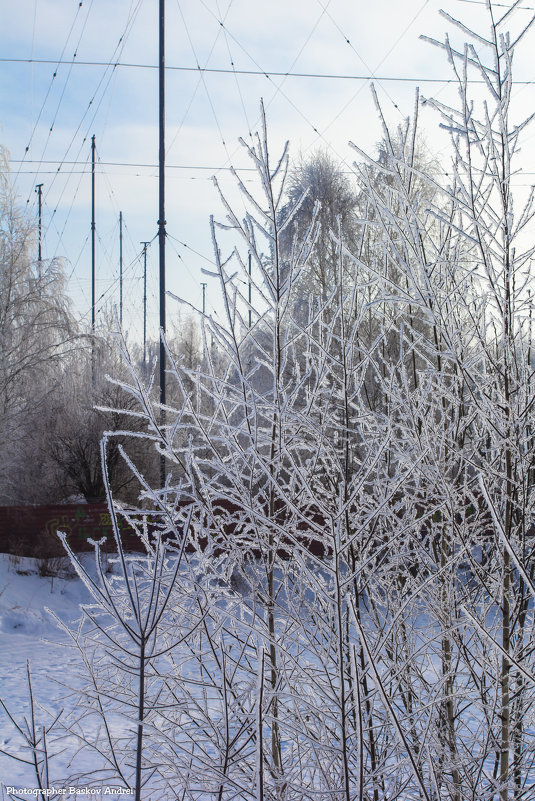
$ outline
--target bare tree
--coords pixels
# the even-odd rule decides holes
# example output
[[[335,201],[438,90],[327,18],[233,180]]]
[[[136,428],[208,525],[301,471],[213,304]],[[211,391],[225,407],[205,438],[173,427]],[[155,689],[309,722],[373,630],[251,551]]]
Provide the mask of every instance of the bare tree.
[[[68,730],[105,761],[106,776],[158,799],[179,797],[281,801],[399,799],[476,801],[532,799],[535,752],[530,724],[533,713],[535,563],[533,557],[533,371],[529,277],[531,242],[522,251],[522,236],[531,217],[531,197],[515,222],[511,174],[522,126],[509,122],[512,50],[530,26],[510,39],[504,30],[513,13],[496,20],[489,5],[490,35],[481,35],[450,19],[476,43],[456,52],[448,39],[443,46],[459,81],[459,107],[436,106],[452,135],[454,168],[445,187],[417,164],[419,94],[412,121],[393,134],[382,117],[384,148],[359,166],[361,236],[348,242],[340,218],[327,230],[318,228],[319,205],[314,205],[306,226],[293,227],[301,206],[286,204],[287,150],[273,163],[265,123],[252,146],[244,145],[258,175],[255,187],[238,182],[246,212],[241,217],[220,191],[226,220],[212,223],[216,268],[226,315],[224,323],[199,314],[203,349],[187,360],[168,350],[169,381],[174,383],[163,426],[150,378],[138,371],[124,341],[121,346],[127,372],[114,383],[130,400],[120,411],[133,425],[106,435],[137,483],[138,499],[130,505],[117,502],[103,469],[112,515],[123,516],[138,533],[144,556],[127,557],[118,540],[119,576],[106,578],[97,546],[97,582],[78,569],[93,593],[83,654],[111,652],[112,660],[88,660],[87,712],[104,721],[124,705],[129,736],[94,748],[74,718]],[[168,461],[165,486],[153,482],[136,463],[127,443],[144,443]],[[478,73],[488,94],[479,117],[469,95],[469,71]],[[310,276],[317,257],[332,283],[310,293]],[[135,751],[135,765],[127,760],[124,743]]]

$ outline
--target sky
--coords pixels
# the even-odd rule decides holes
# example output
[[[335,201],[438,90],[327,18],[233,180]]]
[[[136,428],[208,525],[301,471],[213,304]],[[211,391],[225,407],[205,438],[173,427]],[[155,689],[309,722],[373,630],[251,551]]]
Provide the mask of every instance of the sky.
[[[234,166],[250,188],[255,187],[251,163],[239,138],[249,141],[259,125],[261,99],[266,107],[271,156],[275,159],[289,139],[291,158],[307,158],[322,147],[349,172],[357,156],[347,143],[351,140],[372,154],[382,134],[370,87],[372,79],[388,125],[399,126],[413,111],[416,86],[424,96],[455,103],[456,92],[444,53],[421,38],[422,33],[442,41],[447,31],[459,45],[463,36],[439,12],[440,8],[485,34],[489,28],[485,2],[478,0],[272,0],[166,0],[166,164],[167,288],[199,309],[202,304],[202,282],[206,282],[206,311],[218,313],[218,282],[201,271],[214,268],[209,218],[223,219],[223,210],[212,180],[213,175],[234,203],[240,204],[230,166]],[[7,149],[11,162],[11,180],[20,203],[34,219],[37,214],[36,184],[43,184],[43,258],[62,258],[76,315],[88,323],[91,318],[91,208],[90,147],[92,134],[96,144],[96,322],[104,318],[104,310],[119,302],[119,212],[123,217],[123,319],[130,336],[139,339],[143,321],[143,267],[141,242],[153,240],[147,259],[148,330],[154,337],[158,323],[158,165],[158,1],[152,0],[20,0],[0,4],[0,144]],[[513,107],[519,121],[535,108],[532,57],[535,27],[516,53]],[[423,108],[420,121],[428,147],[447,166],[449,149],[436,114]],[[529,128],[524,136],[519,186],[533,182],[535,173],[535,128]],[[516,31],[533,15],[533,1],[523,0],[511,23]],[[168,302],[168,324],[183,307]],[[505,13],[506,3],[496,3],[496,14]]]

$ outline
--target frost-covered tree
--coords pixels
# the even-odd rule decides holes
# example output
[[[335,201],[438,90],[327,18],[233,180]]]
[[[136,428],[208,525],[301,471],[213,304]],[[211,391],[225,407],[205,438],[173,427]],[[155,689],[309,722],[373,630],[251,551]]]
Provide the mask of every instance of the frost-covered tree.
[[[247,153],[257,171],[257,184],[239,184],[245,211],[237,212],[220,192],[226,219],[211,226],[225,321],[199,315],[204,346],[189,362],[169,350],[169,381],[174,384],[163,425],[149,377],[137,371],[124,343],[120,346],[129,372],[115,383],[133,402],[122,409],[136,424],[117,433],[117,452],[138,483],[138,500],[130,506],[115,501],[104,466],[110,509],[137,529],[145,554],[128,558],[118,543],[119,569],[109,578],[97,547],[97,581],[90,582],[94,601],[72,639],[85,657],[89,681],[82,694],[84,714],[104,721],[105,744],[89,743],[75,716],[67,732],[96,753],[107,780],[162,800],[207,798],[273,801],[419,799],[429,801],[517,801],[533,797],[534,618],[532,385],[530,268],[531,246],[521,239],[531,217],[531,197],[515,222],[511,176],[522,126],[509,121],[512,50],[528,29],[511,38],[504,32],[513,14],[495,19],[489,6],[490,34],[475,33],[450,18],[475,43],[457,52],[448,38],[443,46],[459,81],[459,106],[435,105],[452,135],[453,168],[443,186],[416,163],[419,97],[413,121],[392,134],[382,117],[384,149],[358,167],[361,207],[359,248],[352,248],[340,220],[328,233],[331,291],[310,292],[310,269],[323,244],[314,206],[307,226],[293,227],[299,205],[287,206],[288,150],[273,162],[265,124]],[[167,461],[165,486],[149,479],[129,452],[128,441],[146,443]],[[472,70],[484,83],[486,103],[470,98]],[[106,721],[120,713],[128,734],[116,739]]]
[[[455,158],[455,181],[447,193],[455,202],[457,226],[465,232],[474,286],[483,297],[479,317],[475,317],[472,333],[478,345],[478,362],[468,361],[452,344],[457,368],[470,391],[474,438],[479,442],[479,455],[472,460],[480,491],[475,491],[492,522],[486,521],[484,535],[493,542],[494,565],[483,568],[479,578],[484,585],[471,609],[480,631],[497,643],[493,661],[493,681],[498,693],[495,709],[495,761],[492,775],[501,799],[520,798],[534,757],[523,721],[530,706],[530,689],[522,672],[532,622],[529,611],[534,565],[529,547],[533,531],[533,484],[530,410],[533,406],[530,316],[531,312],[530,267],[534,251],[524,232],[534,216],[532,193],[518,211],[512,178],[518,159],[520,137],[531,118],[512,123],[512,68],[513,50],[531,28],[533,18],[512,35],[504,28],[510,24],[510,11],[500,16],[489,6],[490,31],[483,35],[471,34],[472,42],[461,53],[447,40],[442,46],[453,66],[460,88],[460,104],[453,109],[434,102],[452,136]],[[473,102],[469,96],[467,78],[474,73],[484,79],[487,89],[484,102]],[[498,600],[498,613],[490,633],[486,613]]]
[[[1,450],[0,497],[5,504],[23,500],[32,501],[49,496],[51,489],[47,484],[46,471],[42,469],[47,461],[42,442],[40,422],[47,411],[47,406],[57,384],[62,361],[72,347],[76,332],[66,292],[66,282],[61,263],[54,260],[37,263],[35,256],[35,227],[18,206],[10,188],[6,161],[0,166],[0,444]]]
[[[302,237],[313,222],[319,228],[316,245],[308,260],[306,271],[309,277],[310,291],[325,298],[337,283],[339,255],[331,234],[341,228],[347,248],[354,253],[358,246],[358,227],[356,223],[358,199],[353,176],[347,172],[325,150],[318,150],[308,158],[300,157],[289,171],[285,186],[286,201],[281,211],[281,220],[292,214],[291,222],[281,232],[281,256],[289,259],[295,236]]]
[[[532,621],[529,611],[533,565],[530,548],[533,513],[529,410],[532,404],[529,268],[533,250],[523,233],[533,216],[531,196],[517,214],[511,178],[518,155],[518,141],[528,121],[511,123],[512,52],[532,23],[511,36],[503,29],[512,22],[510,11],[498,19],[489,5],[489,33],[476,33],[448,17],[472,41],[459,51],[448,40],[442,45],[458,79],[459,105],[451,107],[432,102],[452,136],[453,167],[451,184],[441,188],[431,177],[426,178],[434,189],[425,206],[409,192],[413,176],[422,177],[408,158],[401,159],[393,146],[381,160],[395,203],[370,180],[382,166],[361,172],[386,255],[398,272],[384,272],[389,306],[395,311],[402,359],[381,372],[398,438],[421,457],[415,503],[407,503],[405,517],[415,508],[420,520],[412,531],[420,569],[432,592],[416,591],[437,636],[437,648],[427,647],[439,666],[436,685],[423,686],[413,695],[434,711],[428,727],[429,742],[436,741],[434,782],[438,793],[457,799],[494,793],[502,799],[522,797],[528,785],[534,756],[524,722],[532,695],[525,664]],[[484,81],[486,98],[471,97],[470,78]],[[413,324],[417,316],[426,326]]]
[[[189,368],[170,354],[170,377],[177,383],[180,406],[166,408],[166,425],[162,429],[157,408],[140,376],[124,388],[135,399],[149,439],[153,439],[169,463],[165,488],[150,488],[139,473],[144,508],[165,516],[169,502],[193,504],[192,529],[217,561],[220,579],[240,587],[242,613],[229,612],[229,596],[209,613],[226,630],[226,645],[206,633],[205,645],[213,654],[209,692],[216,692],[223,727],[203,734],[204,756],[195,749],[196,774],[206,789],[219,780],[221,796],[248,787],[260,798],[306,798],[311,790],[350,800],[357,788],[378,798],[410,780],[423,787],[424,780],[409,743],[377,735],[386,724],[401,728],[395,711],[374,697],[378,679],[370,664],[368,597],[378,597],[382,581],[388,580],[388,551],[395,543],[401,559],[409,559],[398,514],[400,489],[409,481],[415,467],[400,443],[394,461],[383,458],[393,438],[389,417],[370,415],[363,379],[375,357],[373,347],[364,352],[357,333],[365,310],[358,281],[347,296],[342,274],[345,255],[340,237],[335,247],[339,288],[326,299],[312,299],[307,315],[296,309],[293,298],[310,283],[306,266],[316,244],[315,222],[293,243],[290,259],[282,257],[281,234],[292,222],[292,209],[284,216],[281,210],[287,167],[286,151],[272,168],[265,127],[248,153],[258,171],[258,192],[240,186],[250,212],[241,220],[221,195],[227,214],[225,223],[213,225],[217,272],[227,312],[225,325],[204,317],[205,340],[209,342],[201,368]],[[232,702],[212,678],[232,662],[254,694]],[[229,730],[239,732],[254,763],[238,764]],[[253,302],[251,325],[241,279],[249,277],[248,255],[252,257]],[[402,757],[403,742],[411,759],[393,783],[385,765]],[[216,772],[212,757],[224,745],[225,759]],[[221,237],[227,241],[231,257],[223,257]],[[420,734],[415,727],[410,741],[416,743]]]

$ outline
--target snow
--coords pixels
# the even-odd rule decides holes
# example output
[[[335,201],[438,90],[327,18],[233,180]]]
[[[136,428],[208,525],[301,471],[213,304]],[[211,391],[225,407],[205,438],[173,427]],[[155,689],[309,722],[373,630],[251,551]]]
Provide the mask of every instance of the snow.
[[[76,647],[61,623],[68,624],[71,631],[76,632],[81,616],[81,604],[92,611],[96,624],[94,632],[105,622],[105,612],[96,608],[85,582],[68,568],[68,558],[61,566],[56,560],[52,567],[65,577],[43,575],[46,571],[39,560],[0,555],[0,696],[8,709],[0,709],[0,799],[34,797],[38,784],[32,762],[32,751],[22,733],[32,728],[28,687],[27,664],[30,668],[38,737],[43,728],[58,719],[47,741],[50,766],[48,781],[42,784],[54,790],[53,799],[68,795],[118,794],[126,788],[105,758],[110,756],[106,728],[116,746],[122,750],[123,770],[126,764],[127,783],[132,786],[133,758],[124,759],[125,750],[132,754],[137,725],[136,716],[129,703],[132,693],[128,673],[114,673],[114,660],[121,651],[99,647],[98,636],[84,641],[84,653]],[[194,694],[203,696],[207,714],[218,718],[217,699],[199,689],[203,682],[198,660],[186,648],[177,650],[174,667],[186,685],[190,683]],[[99,695],[94,691],[89,665],[94,668],[96,680],[105,675],[111,689]],[[81,564],[91,578],[96,578],[94,553],[80,555]],[[121,598],[120,566],[110,564],[111,583]],[[158,677],[153,676],[148,685],[159,695],[165,689]],[[139,555],[129,554],[128,565],[144,562]],[[208,801],[212,796],[196,790],[195,797],[199,801]],[[110,627],[105,630],[120,639],[120,635]],[[98,708],[100,703],[105,711],[105,721]]]
[[[85,652],[87,663],[57,621],[68,622],[75,631],[81,605],[94,605],[86,585],[78,576],[64,569],[62,578],[44,575],[43,565],[36,560],[0,555],[0,693],[15,721],[24,729],[31,723],[26,664],[30,663],[37,723],[48,726],[58,715],[60,725],[49,739],[50,769],[48,786],[69,795],[119,792],[120,787],[106,763],[105,737],[88,676],[88,663],[98,666],[94,676],[105,675],[111,689],[99,696],[106,708],[106,724],[123,754],[131,748],[137,725],[135,711],[127,710],[129,699],[135,698],[126,673],[112,672],[118,649],[100,649],[96,639]],[[226,661],[234,657],[233,644],[244,648],[240,659],[225,669],[230,695],[225,699],[216,668],[222,652],[213,653],[199,626],[197,643],[178,645],[166,667],[173,666],[175,681],[170,707],[165,678],[165,654],[155,663],[162,672],[150,674],[147,698],[158,698],[166,711],[159,723],[145,719],[148,744],[151,734],[160,736],[156,748],[162,770],[172,772],[183,748],[189,744],[192,764],[217,764],[225,703],[230,703],[229,723],[236,736],[236,773],[242,787],[259,775],[258,745],[250,742],[243,721],[253,721],[258,732],[261,728],[262,693],[269,693],[269,683],[261,684],[268,674],[265,645],[256,649],[262,619],[253,620],[247,602],[251,592],[242,576],[242,586],[234,592],[213,572],[201,569],[202,555],[190,573],[197,576],[194,585],[208,592],[217,583],[217,605],[222,614],[214,628],[211,643],[218,648],[227,642]],[[281,688],[280,697],[294,717],[288,716],[281,744],[290,771],[306,755],[298,774],[311,790],[319,780],[315,760],[335,746],[337,678],[334,662],[328,664],[331,646],[323,647],[313,632],[292,632],[302,612],[305,620],[313,608],[328,615],[329,604],[298,583],[286,585],[281,571],[277,627],[286,631],[286,650],[281,656],[281,670],[287,670],[289,684]],[[31,750],[6,713],[0,712],[0,799],[31,797],[37,786],[32,765],[22,761],[31,759]],[[433,626],[429,616],[413,611],[414,656],[421,651],[417,666],[431,693],[440,686],[441,665],[430,635]],[[476,748],[485,717],[475,696],[463,711],[464,734]],[[384,774],[395,788],[409,767],[400,761],[402,751],[389,751]],[[200,781],[196,775],[192,781],[193,791],[186,797],[200,801],[213,801],[218,791],[213,779]],[[167,801],[175,797],[172,790],[179,774],[145,788],[152,801]],[[95,577],[94,554],[81,555],[84,570]],[[114,567],[112,584],[121,599],[121,585],[118,566]],[[418,797],[414,788],[405,787],[403,801]],[[28,792],[8,794],[7,787],[26,788]],[[163,633],[165,638],[178,624],[171,611],[172,626]],[[254,585],[258,565],[251,567],[250,580]],[[179,582],[185,587],[188,571],[185,566]],[[254,624],[259,628],[254,635],[243,636]],[[95,610],[96,619],[104,625],[104,613]],[[484,765],[489,775],[492,768],[488,756]],[[526,775],[527,786],[534,779],[530,770]],[[223,620],[224,638],[217,640]],[[123,763],[133,770],[132,758]],[[57,792],[52,797],[55,801],[63,795]],[[141,563],[139,555],[131,561]]]
[[[58,714],[62,707],[62,698],[65,694],[63,683],[70,678],[74,680],[80,660],[73,649],[66,647],[66,636],[46,609],[50,609],[61,621],[72,622],[80,615],[79,605],[90,600],[86,588],[77,578],[59,578],[40,575],[38,559],[0,554],[0,658],[1,696],[17,720],[29,713],[29,704],[26,663],[30,663],[33,690],[37,703],[46,703],[47,709]],[[34,788],[35,778],[31,767],[0,753],[0,786],[22,786],[27,783]],[[29,759],[21,737],[3,713],[1,720],[0,748],[20,758]],[[84,555],[88,561],[92,555]]]

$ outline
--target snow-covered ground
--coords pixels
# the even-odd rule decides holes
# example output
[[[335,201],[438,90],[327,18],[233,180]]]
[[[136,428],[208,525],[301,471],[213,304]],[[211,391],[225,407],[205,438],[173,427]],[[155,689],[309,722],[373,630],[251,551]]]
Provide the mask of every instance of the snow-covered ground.
[[[109,670],[113,659],[111,652],[96,652],[86,647],[82,655],[59,622],[67,623],[72,632],[76,632],[82,604],[91,604],[92,598],[84,582],[77,576],[66,556],[63,574],[57,559],[50,567],[61,575],[43,575],[43,564],[37,560],[0,554],[0,698],[5,706],[0,709],[0,799],[41,797],[32,760],[34,756],[24,733],[32,734],[31,702],[28,687],[28,664],[30,669],[38,747],[39,769],[43,777],[42,729],[54,722],[52,733],[47,739],[49,763],[48,781],[43,780],[42,785],[50,789],[50,799],[102,796],[129,793],[125,788],[132,785],[137,718],[128,703],[129,689],[128,670],[100,696],[94,692],[89,665],[95,666],[99,676]],[[178,657],[180,675],[198,689],[202,664],[195,656],[193,669],[188,664],[191,654],[186,648]],[[122,768],[129,777],[120,781],[109,759],[108,734],[122,749]],[[94,553],[79,556],[84,568],[92,578],[96,578]],[[163,799],[173,797],[164,779]],[[194,798],[204,801],[208,797],[198,791]],[[98,712],[101,703],[106,706],[105,718]],[[204,702],[211,708],[210,696],[203,693]],[[110,576],[118,570],[109,564]]]
[[[38,560],[0,554],[0,696],[18,723],[29,721],[30,705],[26,665],[30,664],[33,691],[37,704],[44,704],[51,715],[37,707],[37,721],[49,722],[70,702],[64,683],[75,683],[80,660],[75,650],[67,646],[67,638],[46,608],[66,622],[74,621],[80,615],[80,604],[89,600],[89,594],[83,583],[76,577],[52,577],[40,575]],[[5,712],[0,710],[0,787],[35,787],[35,775],[31,766],[6,755],[5,751],[23,760],[31,759],[31,753]],[[53,760],[52,769],[67,768],[66,760],[60,752]],[[87,555],[89,564],[93,555]]]
[[[138,724],[136,650],[124,633],[106,619],[105,603],[88,610],[83,651],[78,650],[58,622],[70,623],[75,633],[81,605],[92,604],[89,590],[76,574],[48,576],[37,560],[0,555],[0,696],[8,710],[0,708],[0,800],[35,798],[37,785],[29,740],[39,741],[39,770],[43,773],[42,729],[58,718],[47,741],[50,769],[47,786],[54,789],[51,800],[105,795],[132,787]],[[224,780],[229,791],[220,798],[244,801],[257,797],[259,769],[257,742],[268,742],[269,728],[260,715],[269,711],[266,630],[262,609],[254,610],[261,570],[256,564],[239,579],[224,580],[217,558],[199,554],[179,568],[176,597],[172,595],[147,679],[143,743],[150,771],[144,789],[146,801],[172,801],[178,797],[193,801],[214,801]],[[339,746],[339,716],[334,608],[327,592],[316,592],[290,577],[290,571],[281,571],[276,625],[286,646],[279,651],[283,720],[282,753],[297,801],[323,796],[338,801],[340,794]],[[427,710],[440,705],[441,660],[433,621],[415,604],[407,614],[412,640],[409,651],[421,688],[421,729],[435,725]],[[470,682],[472,673],[457,671],[461,706],[459,743],[467,745],[467,776],[472,768],[470,757],[479,748],[481,768],[476,792],[462,797],[492,799],[493,750],[483,750],[487,733],[486,714],[494,714],[490,704],[484,705]],[[400,740],[392,736],[383,744],[385,796],[408,801],[421,797]],[[118,565],[111,565],[105,580],[113,590],[116,609],[123,610],[129,606]],[[163,597],[151,592],[150,580],[143,585],[142,572],[135,571],[138,602],[147,598],[155,610]],[[534,766],[527,757],[523,780],[527,798],[533,798]],[[390,705],[398,704],[397,721],[405,736],[413,735],[396,693]],[[27,670],[30,663],[36,730],[33,734]],[[358,786],[358,750],[353,743],[351,781]],[[389,723],[372,688],[375,720]],[[524,720],[527,747],[533,743],[532,712]],[[95,577],[94,554],[82,555],[83,568]],[[497,657],[488,649],[485,670],[497,672],[491,661]],[[363,615],[371,639],[375,635],[371,616]],[[317,572],[317,587],[328,587],[327,577]],[[388,663],[385,657],[379,666],[386,684]],[[143,563],[139,556],[130,555],[128,565]],[[379,671],[367,677],[381,683]],[[156,713],[150,718],[147,710],[151,704]],[[188,795],[175,795],[187,786]],[[495,626],[488,612],[488,628]]]

